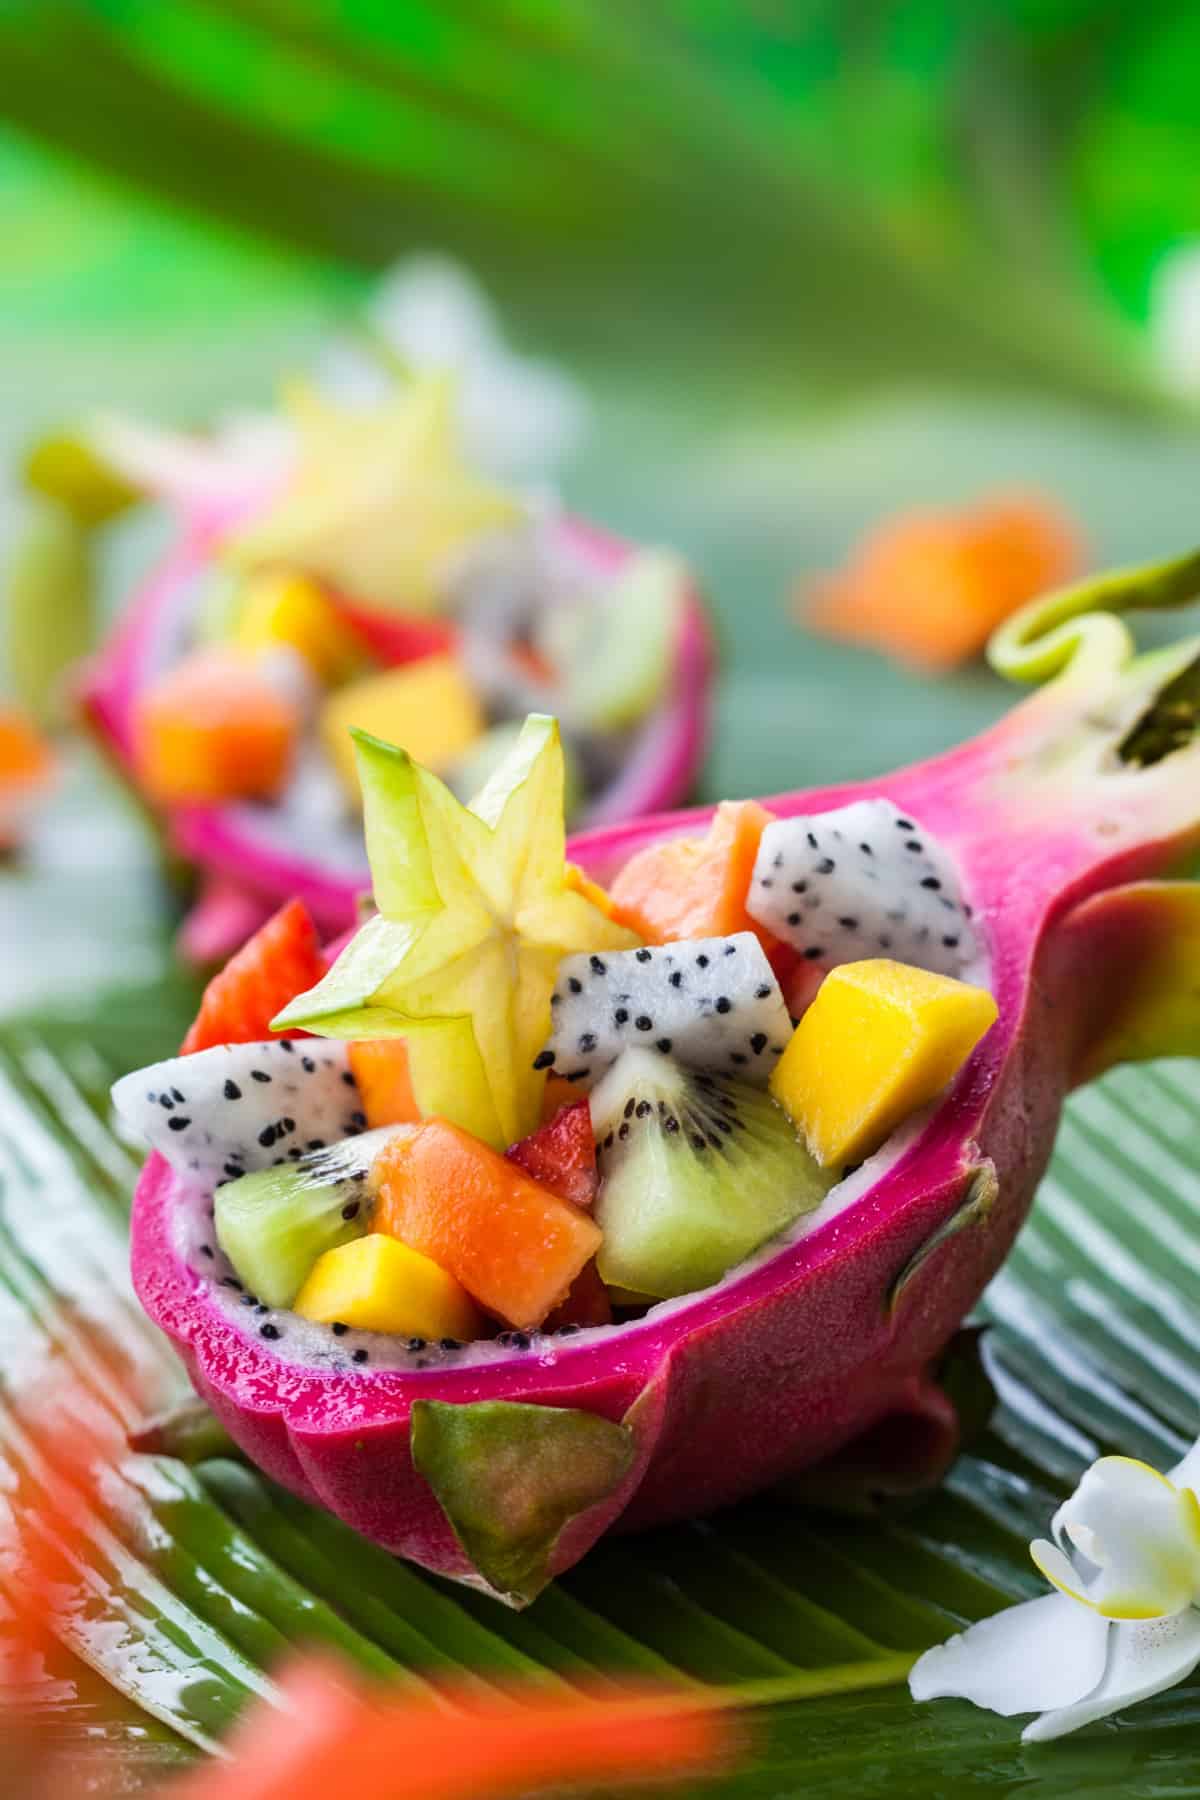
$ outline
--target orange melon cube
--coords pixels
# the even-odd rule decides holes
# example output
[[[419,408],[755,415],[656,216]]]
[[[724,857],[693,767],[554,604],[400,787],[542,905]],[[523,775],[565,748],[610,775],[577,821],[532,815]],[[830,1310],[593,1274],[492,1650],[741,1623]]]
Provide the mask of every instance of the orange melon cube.
[[[297,709],[246,656],[229,650],[210,649],[191,653],[151,683],[139,698],[136,715],[136,758],[140,775],[148,790],[162,802],[209,803],[240,798],[273,798],[286,782],[300,723]]]
[[[417,1122],[421,1116],[413,1094],[407,1047],[403,1038],[353,1041],[348,1050],[349,1064],[359,1089],[369,1128]]]
[[[566,1298],[574,1282],[601,1245],[602,1234],[587,1213],[528,1178],[516,1165],[459,1127],[435,1117],[390,1139],[374,1161],[371,1179],[376,1198],[372,1229],[397,1237],[451,1274],[484,1309],[517,1329],[535,1329]]]
[[[773,816],[755,801],[721,803],[704,837],[678,837],[650,846],[634,855],[612,883],[610,894],[615,919],[639,933],[648,944],[753,931],[770,952],[776,940],[748,915],[745,903],[762,832]]]

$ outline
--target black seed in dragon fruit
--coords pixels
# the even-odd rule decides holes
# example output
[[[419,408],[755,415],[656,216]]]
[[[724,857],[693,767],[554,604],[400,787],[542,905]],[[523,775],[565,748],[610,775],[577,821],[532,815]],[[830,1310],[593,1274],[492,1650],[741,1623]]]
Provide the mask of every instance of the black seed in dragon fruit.
[[[756,935],[745,932],[725,937],[680,941],[614,953],[573,955],[562,959],[552,1000],[552,1036],[535,1063],[585,1087],[600,1077],[624,1050],[634,1046],[672,1056],[689,1067],[733,1075],[751,1084],[764,1085],[791,1035],[791,1023],[781,991]]]
[[[266,1042],[219,1046],[145,1067],[122,1078],[112,1088],[113,1105],[122,1121],[180,1172],[215,1185],[261,1169],[289,1162],[365,1130],[366,1121],[345,1045],[327,1041],[278,1039]]]

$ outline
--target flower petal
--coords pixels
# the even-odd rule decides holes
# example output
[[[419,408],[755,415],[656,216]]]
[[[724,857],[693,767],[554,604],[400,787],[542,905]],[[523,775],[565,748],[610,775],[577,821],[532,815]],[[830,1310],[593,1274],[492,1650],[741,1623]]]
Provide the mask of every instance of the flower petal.
[[[1127,1457],[1108,1456],[1094,1463],[1055,1517],[1053,1527],[1057,1548],[1040,1540],[1031,1547],[1035,1563],[1056,1587],[1109,1618],[1124,1621],[1148,1620],[1181,1612],[1200,1595],[1200,1512],[1195,1497],[1146,1464]],[[1066,1554],[1070,1548],[1082,1554],[1078,1561]]]
[[[1200,1438],[1178,1465],[1168,1472],[1168,1478],[1178,1489],[1190,1489],[1200,1497]]]
[[[1109,1625],[1097,1615],[1060,1594],[1050,1594],[988,1617],[920,1657],[910,1674],[910,1689],[915,1701],[957,1696],[1007,1716],[1051,1707],[1066,1708],[1090,1695],[1104,1673]]]
[[[1023,1741],[1049,1741],[1160,1692],[1185,1679],[1200,1662],[1200,1613],[1193,1609],[1170,1618],[1110,1627],[1108,1665],[1100,1684],[1083,1699],[1043,1714],[1023,1730]]]

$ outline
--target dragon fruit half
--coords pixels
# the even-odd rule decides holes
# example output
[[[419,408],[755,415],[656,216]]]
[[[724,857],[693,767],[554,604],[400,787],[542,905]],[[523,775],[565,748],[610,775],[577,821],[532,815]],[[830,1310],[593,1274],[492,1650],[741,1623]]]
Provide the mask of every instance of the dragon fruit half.
[[[336,935],[355,924],[358,898],[371,883],[359,835],[340,824],[323,834],[315,813],[322,797],[300,784],[289,807],[246,802],[172,807],[165,821],[168,848],[202,873],[198,899],[181,932],[181,947],[190,960],[201,963],[221,961],[239,947],[285,898],[302,897],[322,929]],[[84,676],[80,696],[86,716],[123,773],[132,779],[134,709],[140,690],[180,652],[202,586],[212,574],[216,544],[248,507],[245,494],[235,502],[183,507],[183,528],[172,552],[134,601],[110,642]],[[657,704],[636,729],[629,752],[610,782],[594,796],[587,815],[588,825],[603,825],[655,812],[683,800],[696,774],[706,746],[713,662],[710,629],[698,597],[692,592],[683,614],[671,678]],[[355,627],[386,661],[399,662],[446,648],[446,624],[371,613],[346,606]],[[582,521],[564,518],[553,527],[565,555],[602,578],[616,572],[633,552],[628,544]]]
[[[188,1250],[201,1197],[153,1155],[138,1189],[133,1226],[133,1273],[144,1306],[180,1349],[198,1391],[245,1453],[290,1489],[324,1505],[389,1550],[523,1604],[606,1532],[707,1511],[871,1444],[934,1437],[953,1453],[954,1411],[936,1383],[937,1358],[1013,1242],[1049,1156],[1064,1094],[1120,1058],[1193,1050],[1200,1041],[1200,885],[1164,879],[1200,841],[1200,639],[1138,657],[1115,611],[1193,599],[1200,591],[1200,554],[1052,597],[1013,620],[992,651],[1005,673],[1050,683],[983,736],[930,762],[860,785],[780,796],[766,802],[784,820],[881,798],[915,821],[954,859],[987,963],[1000,1017],[937,1108],[916,1118],[784,1236],[706,1290],[660,1304],[627,1324],[398,1354],[394,1366],[358,1368],[329,1345],[309,1352],[299,1334],[268,1344]],[[576,838],[571,852],[596,879],[610,880],[636,849],[706,823],[702,812],[645,820]]]

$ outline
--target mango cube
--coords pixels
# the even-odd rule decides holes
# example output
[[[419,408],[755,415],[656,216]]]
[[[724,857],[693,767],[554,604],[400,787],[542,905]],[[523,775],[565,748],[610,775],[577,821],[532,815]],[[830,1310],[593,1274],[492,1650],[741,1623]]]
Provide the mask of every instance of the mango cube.
[[[875,1151],[905,1118],[932,1100],[956,1073],[998,1014],[990,992],[948,977],[883,958],[841,965],[829,972],[797,1027],[770,1079],[770,1091],[803,1133],[814,1156],[825,1167],[858,1163]]]
[[[457,657],[448,654],[427,657],[346,685],[326,700],[321,719],[322,736],[348,792],[357,799],[360,790],[351,729],[360,729],[406,750],[416,762],[437,772],[446,769],[477,740],[486,727],[480,702]]]
[[[422,1116],[413,1092],[407,1045],[403,1037],[373,1040],[356,1040],[348,1046],[349,1063],[357,1085],[369,1130],[394,1124],[417,1123]]]
[[[319,585],[303,574],[281,570],[266,570],[251,576],[243,589],[235,633],[235,644],[246,651],[267,650],[281,646],[291,648],[301,655],[321,682],[336,683],[353,674],[364,663],[364,648]]]
[[[428,1339],[451,1338],[466,1342],[482,1335],[483,1318],[461,1285],[434,1262],[393,1237],[373,1233],[326,1252],[318,1258],[292,1305],[294,1311],[305,1318],[328,1325],[338,1321],[352,1328]]]

